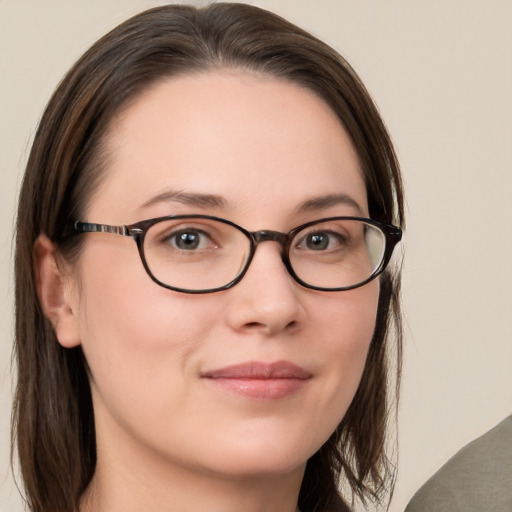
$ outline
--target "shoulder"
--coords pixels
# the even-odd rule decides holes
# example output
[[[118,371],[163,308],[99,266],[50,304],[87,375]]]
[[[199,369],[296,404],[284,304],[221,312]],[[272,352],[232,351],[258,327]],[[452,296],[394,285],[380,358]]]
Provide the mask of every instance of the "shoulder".
[[[494,428],[464,447],[454,456],[432,477],[425,484],[416,494],[406,508],[406,512],[464,512],[485,510],[489,512],[503,512],[512,510],[512,414]]]

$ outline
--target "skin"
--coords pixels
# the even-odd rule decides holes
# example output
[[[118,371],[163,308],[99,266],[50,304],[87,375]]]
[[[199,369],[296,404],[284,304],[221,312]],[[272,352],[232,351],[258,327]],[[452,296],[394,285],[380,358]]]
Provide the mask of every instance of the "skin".
[[[60,343],[67,347],[81,345],[89,364],[98,443],[98,469],[82,501],[82,511],[235,512],[294,511],[306,461],[329,437],[345,413],[357,389],[374,329],[379,291],[377,280],[349,292],[321,292],[303,288],[290,277],[280,259],[280,245],[273,241],[261,244],[244,279],[230,290],[204,295],[182,294],[159,287],[146,274],[133,241],[126,237],[97,233],[89,234],[77,265],[71,269],[56,265],[54,247],[42,236],[36,246],[40,295],[45,311],[52,320]],[[112,155],[102,185],[91,200],[85,221],[119,225],[170,214],[204,213],[229,219],[250,230],[269,229],[286,232],[307,221],[334,215],[368,215],[366,192],[358,160],[345,130],[329,107],[313,93],[286,82],[231,70],[222,70],[205,74],[168,79],[143,94],[115,120],[107,140]],[[312,375],[298,390],[280,399],[262,399],[233,393],[200,376],[206,371],[249,361],[290,361]],[[154,198],[171,190],[195,194],[214,194],[223,198],[223,205],[198,204]],[[340,201],[296,211],[303,202],[335,193],[344,194],[354,202]]]

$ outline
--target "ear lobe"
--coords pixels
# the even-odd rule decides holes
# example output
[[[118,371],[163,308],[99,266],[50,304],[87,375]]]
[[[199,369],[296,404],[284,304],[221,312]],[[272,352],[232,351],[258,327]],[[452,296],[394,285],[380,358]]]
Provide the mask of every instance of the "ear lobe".
[[[69,283],[71,276],[64,274],[57,264],[56,248],[46,235],[40,235],[34,245],[34,269],[39,300],[44,313],[52,324],[59,343],[67,349],[81,344],[80,333],[78,325],[78,320],[72,307]]]

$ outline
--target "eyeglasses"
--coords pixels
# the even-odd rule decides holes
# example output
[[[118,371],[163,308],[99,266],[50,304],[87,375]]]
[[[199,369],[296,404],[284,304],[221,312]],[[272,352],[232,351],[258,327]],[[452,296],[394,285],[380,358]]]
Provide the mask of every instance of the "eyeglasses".
[[[392,225],[365,218],[353,217],[332,217],[317,220],[303,224],[286,233],[268,230],[250,232],[228,220],[206,215],[176,215],[144,220],[127,226],[115,226],[76,221],[72,229],[74,233],[108,233],[131,237],[135,240],[144,267],[151,279],[163,287],[180,292],[195,294],[216,292],[230,288],[239,282],[247,271],[259,243],[267,241],[277,242],[282,246],[281,258],[289,274],[304,287],[324,291],[341,291],[360,287],[375,278],[385,270],[395,246],[401,239],[403,230]]]

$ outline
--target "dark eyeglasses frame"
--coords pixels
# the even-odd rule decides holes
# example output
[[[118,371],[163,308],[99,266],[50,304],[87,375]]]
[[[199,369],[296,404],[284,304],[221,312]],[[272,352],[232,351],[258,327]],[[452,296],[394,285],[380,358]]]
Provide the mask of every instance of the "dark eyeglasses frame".
[[[248,269],[253,258],[258,245],[265,241],[276,241],[282,246],[281,258],[287,270],[296,282],[309,289],[324,291],[344,291],[360,287],[374,279],[384,271],[390,260],[394,248],[402,238],[402,229],[393,225],[362,217],[342,216],[323,218],[303,224],[286,233],[270,230],[262,230],[251,232],[226,219],[207,215],[194,214],[192,215],[174,215],[154,218],[141,221],[128,225],[117,226],[77,221],[72,224],[69,234],[77,234],[98,232],[115,234],[130,237],[135,240],[144,268],[152,280],[159,285],[165,288],[182,293],[197,294],[211,293],[229,289],[241,281]],[[162,282],[153,275],[147,263],[144,252],[144,240],[147,232],[153,225],[166,220],[177,220],[179,219],[203,219],[212,220],[232,226],[244,234],[250,240],[250,251],[244,267],[238,275],[226,285],[212,289],[193,290],[175,287]],[[385,237],[385,251],[381,263],[369,278],[360,283],[346,287],[328,288],[310,285],[297,276],[290,262],[289,253],[291,243],[296,233],[312,225],[334,220],[357,220],[376,227],[382,231]]]

